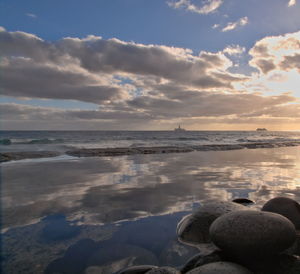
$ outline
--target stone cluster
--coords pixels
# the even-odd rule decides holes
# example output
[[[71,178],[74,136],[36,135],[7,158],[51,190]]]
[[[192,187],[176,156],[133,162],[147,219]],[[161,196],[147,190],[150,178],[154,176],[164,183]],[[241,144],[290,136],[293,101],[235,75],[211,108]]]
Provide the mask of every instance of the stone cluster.
[[[236,199],[232,202],[210,202],[204,205],[193,213],[184,217],[179,223],[177,229],[178,240],[182,243],[193,246],[198,248],[200,252],[189,260],[179,269],[168,267],[162,267],[147,265],[129,267],[118,272],[118,274],[206,274],[248,274],[252,273],[259,274],[293,274],[300,273],[300,225],[300,204],[292,199],[284,197],[277,197],[270,200],[263,206],[261,210],[253,209],[247,205],[254,203],[248,199]]]

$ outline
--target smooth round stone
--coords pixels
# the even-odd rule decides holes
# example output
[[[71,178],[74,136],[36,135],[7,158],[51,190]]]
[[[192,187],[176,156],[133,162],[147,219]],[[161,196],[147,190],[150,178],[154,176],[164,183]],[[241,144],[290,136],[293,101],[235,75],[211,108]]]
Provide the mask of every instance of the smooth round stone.
[[[151,270],[145,273],[150,274],[179,274],[181,273],[177,270],[173,268],[169,267],[158,267],[160,268],[156,268]]]
[[[296,229],[300,229],[300,204],[294,200],[289,198],[283,197],[277,197],[270,200],[263,206],[262,211],[265,211],[277,213],[282,215],[289,219],[294,225],[295,225]]]
[[[196,268],[186,273],[189,274],[251,274],[252,272],[244,267],[240,265],[234,263],[228,262],[217,262],[213,263],[210,263]]]
[[[222,259],[220,255],[220,252],[213,252],[209,254],[204,254],[204,255],[201,253],[196,254],[196,255],[189,259],[181,269],[181,273],[186,273],[191,270],[195,268],[199,267],[206,264],[215,262],[222,261]]]
[[[184,217],[179,223],[177,227],[177,234],[180,241],[187,244],[193,245],[197,245],[203,243],[207,243],[211,242],[209,234],[209,230],[210,226],[217,218],[226,213],[239,210],[246,210],[247,208],[239,204],[231,202],[215,201],[217,202],[210,202],[204,205],[193,213]]]
[[[146,273],[151,270],[157,268],[157,266],[147,265],[141,265],[139,266],[132,266],[122,270],[117,273],[118,274],[142,274]]]
[[[263,257],[271,256],[280,252],[290,247],[294,242],[296,238],[296,233],[294,225],[289,220],[283,216],[275,213],[247,210],[245,211],[238,211],[225,214],[214,221],[210,228],[210,235],[214,244],[224,251],[226,254],[230,254],[242,258],[246,256]]]

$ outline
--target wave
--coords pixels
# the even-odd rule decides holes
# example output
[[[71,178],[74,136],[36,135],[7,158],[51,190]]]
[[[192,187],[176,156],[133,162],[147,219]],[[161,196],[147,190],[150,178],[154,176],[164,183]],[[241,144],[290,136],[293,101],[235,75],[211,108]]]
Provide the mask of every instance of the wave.
[[[30,145],[41,144],[54,144],[63,143],[66,141],[63,139],[55,139],[41,138],[43,139],[38,139],[22,140],[4,139],[0,139],[0,145],[5,145],[22,144]]]
[[[0,145],[10,145],[12,143],[10,139],[0,139]]]

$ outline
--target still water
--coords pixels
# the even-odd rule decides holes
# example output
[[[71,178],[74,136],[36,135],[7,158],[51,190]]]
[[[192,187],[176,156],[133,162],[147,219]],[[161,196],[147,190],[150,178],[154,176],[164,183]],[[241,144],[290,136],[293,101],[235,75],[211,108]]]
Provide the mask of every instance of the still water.
[[[2,228],[3,273],[112,273],[128,265],[139,264],[149,264],[179,266],[196,253],[196,249],[178,243],[175,236],[176,225],[183,216],[194,210],[206,201],[212,199],[229,201],[238,197],[252,198],[257,208],[270,198],[281,195],[300,200],[300,147],[289,148],[252,149],[216,152],[193,152],[189,153],[93,158],[55,158],[38,161],[15,161],[1,164]]]

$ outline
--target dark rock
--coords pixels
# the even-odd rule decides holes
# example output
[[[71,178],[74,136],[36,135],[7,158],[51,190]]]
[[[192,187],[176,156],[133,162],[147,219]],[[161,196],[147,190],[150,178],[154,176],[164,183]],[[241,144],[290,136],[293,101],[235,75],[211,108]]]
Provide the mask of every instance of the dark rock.
[[[129,267],[118,272],[117,274],[143,274],[155,268],[157,268],[157,266],[149,265],[142,265],[138,266],[135,266]]]
[[[217,202],[211,202],[206,204],[193,213],[184,217],[179,223],[177,227],[177,234],[180,241],[192,245],[197,245],[203,243],[207,243],[211,242],[209,234],[209,230],[210,226],[217,218],[226,213],[233,211],[242,210],[246,210],[247,208],[241,205],[231,202],[215,201]]]
[[[248,260],[238,262],[236,262],[241,264],[249,269],[255,273],[260,274],[289,274],[294,273],[292,274],[300,273],[300,263],[299,259],[295,256],[292,256],[283,254],[279,254],[272,257],[266,258],[255,258],[255,260],[248,258]],[[294,271],[298,270],[298,272]]]
[[[262,211],[265,211],[277,213],[282,215],[289,219],[294,225],[295,225],[296,229],[300,229],[300,204],[294,200],[289,198],[283,197],[277,197],[270,200],[263,206]]]
[[[247,210],[245,211],[238,211],[225,214],[214,221],[210,228],[210,235],[214,244],[223,250],[226,254],[230,254],[236,257],[244,258],[248,256],[257,257],[265,257],[274,255],[290,247],[294,242],[296,238],[296,233],[294,225],[286,218],[281,215],[274,213]]]
[[[237,198],[233,200],[232,201],[232,202],[244,205],[248,205],[253,204],[255,203],[251,200],[246,198]]]
[[[183,274],[193,269],[201,266],[206,264],[215,262],[222,261],[222,258],[219,251],[215,251],[210,254],[202,255],[204,254],[200,253],[196,255],[186,262],[186,263],[181,269],[181,273],[183,273]]]
[[[158,267],[160,268],[156,268],[151,270],[145,273],[150,274],[179,274],[181,273],[177,270],[173,268],[169,267]]]
[[[55,157],[61,155],[61,153],[52,151],[34,151],[30,152],[27,151],[23,152],[8,152],[0,153],[0,162],[8,162],[6,161],[29,159],[42,158]]]
[[[213,263],[210,263],[196,268],[186,273],[189,274],[251,274],[252,272],[246,268],[240,265],[234,263],[228,262],[217,262]]]

